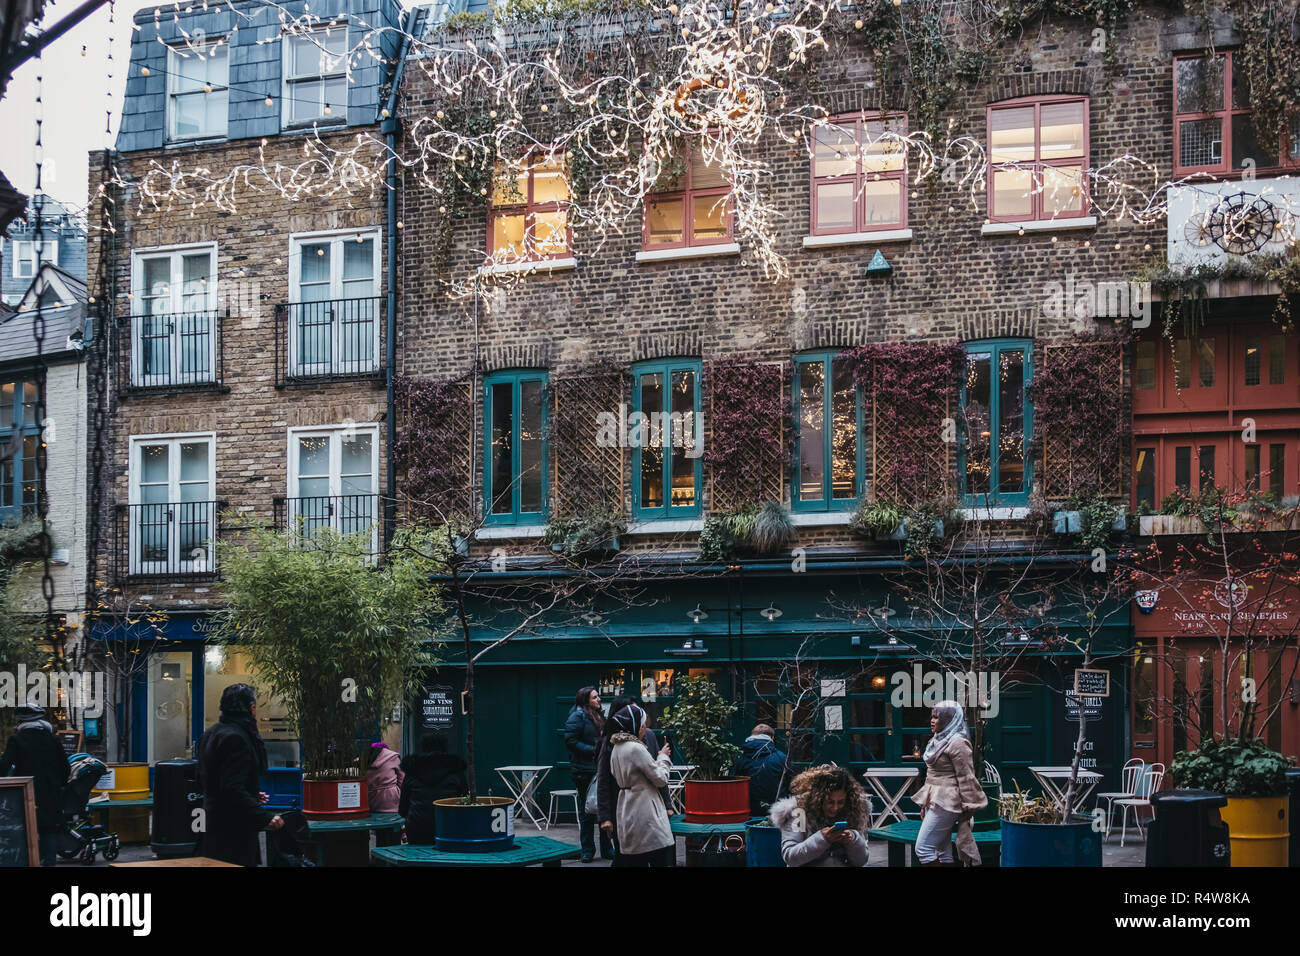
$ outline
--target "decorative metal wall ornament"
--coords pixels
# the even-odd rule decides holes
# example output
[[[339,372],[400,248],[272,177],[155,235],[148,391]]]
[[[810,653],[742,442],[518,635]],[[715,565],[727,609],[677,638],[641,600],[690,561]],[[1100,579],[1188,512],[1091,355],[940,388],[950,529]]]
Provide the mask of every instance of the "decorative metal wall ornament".
[[[1230,254],[1245,255],[1256,252],[1273,239],[1279,225],[1279,211],[1273,203],[1261,196],[1253,196],[1244,192],[1239,192],[1222,198],[1206,219],[1205,228],[1208,239]]]

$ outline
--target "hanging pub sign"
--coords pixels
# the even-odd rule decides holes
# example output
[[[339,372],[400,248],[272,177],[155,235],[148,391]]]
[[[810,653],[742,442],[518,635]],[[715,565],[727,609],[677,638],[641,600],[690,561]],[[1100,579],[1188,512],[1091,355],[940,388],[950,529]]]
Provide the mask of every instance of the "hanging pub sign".
[[[443,684],[427,686],[421,699],[421,725],[424,730],[445,732],[452,729],[454,717],[453,687]]]
[[[1110,672],[1105,669],[1091,669],[1079,668],[1074,671],[1074,692],[1075,696],[1104,698],[1110,696],[1109,690]]]
[[[1135,592],[1135,600],[1138,607],[1144,614],[1149,614],[1155,608],[1158,597],[1158,591],[1153,589],[1143,589]]]

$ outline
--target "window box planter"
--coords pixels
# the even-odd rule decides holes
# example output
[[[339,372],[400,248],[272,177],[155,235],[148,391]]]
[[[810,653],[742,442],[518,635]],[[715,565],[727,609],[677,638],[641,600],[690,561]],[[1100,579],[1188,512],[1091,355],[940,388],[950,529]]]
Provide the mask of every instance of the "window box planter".
[[[1064,511],[1055,511],[1053,515],[1054,533],[1060,534],[1081,533],[1082,527],[1081,512],[1076,510]],[[1127,526],[1127,514],[1121,511],[1115,518],[1112,524],[1112,531],[1125,531]]]
[[[903,519],[894,531],[886,535],[875,535],[875,540],[880,541],[892,541],[894,542],[905,541],[907,537],[907,519]],[[932,536],[936,539],[942,539],[944,536],[944,522],[941,520],[936,522],[934,532]]]
[[[1206,533],[1206,527],[1199,517],[1193,516],[1158,515],[1139,516],[1139,534],[1145,536],[1176,535],[1197,535]]]

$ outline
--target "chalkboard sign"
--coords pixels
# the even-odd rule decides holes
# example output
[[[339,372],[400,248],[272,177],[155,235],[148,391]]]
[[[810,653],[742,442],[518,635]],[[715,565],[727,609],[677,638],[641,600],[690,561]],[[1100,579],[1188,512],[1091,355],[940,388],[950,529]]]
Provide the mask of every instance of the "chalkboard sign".
[[[0,867],[39,866],[34,781],[32,777],[9,777],[0,779]]]
[[[1076,696],[1091,697],[1109,697],[1109,685],[1110,671],[1103,669],[1085,669],[1081,668],[1074,671],[1074,692]]]
[[[54,733],[58,739],[66,755],[70,756],[82,751],[82,736],[81,732],[72,730],[61,730]]]
[[[448,685],[440,684],[426,687],[421,702],[421,722],[424,730],[445,732],[452,729],[454,717],[453,688]]]

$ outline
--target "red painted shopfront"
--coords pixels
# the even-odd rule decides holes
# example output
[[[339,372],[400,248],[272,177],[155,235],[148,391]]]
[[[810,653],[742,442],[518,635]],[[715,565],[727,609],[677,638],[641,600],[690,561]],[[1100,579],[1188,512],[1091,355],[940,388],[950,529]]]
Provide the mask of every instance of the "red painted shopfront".
[[[1141,595],[1134,612],[1132,756],[1168,767],[1175,753],[1195,747],[1202,736],[1221,735],[1238,731],[1245,701],[1253,694],[1257,703],[1254,733],[1269,746],[1293,757],[1300,753],[1300,661],[1296,644],[1300,639],[1300,591],[1283,573],[1232,582],[1222,577],[1187,578]]]

